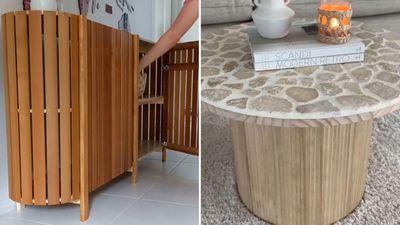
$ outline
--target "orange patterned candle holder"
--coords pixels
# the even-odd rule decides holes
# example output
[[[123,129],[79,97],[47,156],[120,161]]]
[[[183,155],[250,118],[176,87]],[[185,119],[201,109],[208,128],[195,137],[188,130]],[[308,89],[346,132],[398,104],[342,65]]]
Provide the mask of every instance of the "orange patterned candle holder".
[[[332,44],[342,44],[348,42],[350,39],[350,32],[351,24],[352,8],[350,2],[346,1],[332,1],[332,3],[329,1],[322,1],[318,13],[317,21],[318,23],[318,39],[322,42]]]

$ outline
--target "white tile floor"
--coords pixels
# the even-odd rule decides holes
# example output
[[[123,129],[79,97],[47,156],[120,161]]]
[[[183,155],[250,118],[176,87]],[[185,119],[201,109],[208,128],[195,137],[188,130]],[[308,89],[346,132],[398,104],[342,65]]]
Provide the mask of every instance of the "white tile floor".
[[[0,225],[66,225],[83,224],[106,225],[198,225],[199,211],[198,205],[199,167],[199,162],[198,157],[192,156],[177,152],[172,151],[168,151],[167,162],[161,163],[161,152],[153,152],[141,160],[139,164],[139,182],[135,185],[131,185],[131,177],[130,173],[125,175],[91,195],[91,207],[89,220],[83,223],[79,222],[79,206],[70,204],[61,206],[45,207],[37,207],[27,206],[17,213],[16,209],[0,217]]]

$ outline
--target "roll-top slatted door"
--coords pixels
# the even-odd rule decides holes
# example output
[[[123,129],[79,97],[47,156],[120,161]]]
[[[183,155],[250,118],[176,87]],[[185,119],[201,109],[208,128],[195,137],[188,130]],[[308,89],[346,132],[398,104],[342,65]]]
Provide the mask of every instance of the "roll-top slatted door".
[[[14,201],[29,205],[53,205],[79,200],[79,40],[79,17],[65,13],[26,11],[5,14],[2,19],[3,23],[3,32],[5,67],[6,108],[7,118],[10,196]]]
[[[164,101],[163,124],[163,145],[170,149],[196,155],[199,155],[199,118],[198,95],[198,68],[198,42],[192,42],[178,45],[164,56],[165,82],[163,83],[164,87]]]

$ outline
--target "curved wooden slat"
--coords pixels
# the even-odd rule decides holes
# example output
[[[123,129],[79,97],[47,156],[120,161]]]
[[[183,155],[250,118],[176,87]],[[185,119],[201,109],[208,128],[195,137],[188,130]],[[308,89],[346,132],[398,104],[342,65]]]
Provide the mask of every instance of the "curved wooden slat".
[[[80,95],[79,86],[79,18],[73,15],[70,19],[70,28],[71,46],[70,50],[71,82],[71,104],[72,110],[71,117],[72,125],[71,129],[72,133],[72,182],[72,199],[75,201],[79,199],[79,118],[79,93]]]
[[[87,220],[89,215],[89,119],[88,121],[89,113],[89,102],[88,65],[88,32],[86,32],[88,28],[88,22],[86,18],[80,15],[79,20],[79,56],[80,54],[79,63],[80,68],[79,73],[79,88],[80,94],[79,98],[80,102],[80,220],[83,221]]]
[[[43,16],[44,44],[44,58],[45,80],[45,86],[46,94],[45,98],[46,110],[46,131],[47,169],[47,192],[48,204],[54,205],[60,203],[60,180],[59,157],[59,142],[60,144],[59,135],[59,123],[58,106],[59,102],[58,89],[58,76],[57,41],[57,21],[55,13],[45,12]]]
[[[4,45],[5,69],[5,81],[6,103],[8,140],[9,174],[9,191],[11,199],[18,202],[21,201],[21,174],[20,155],[19,132],[18,109],[18,100],[17,77],[16,47],[15,38],[15,19],[14,14],[7,14],[2,17],[3,27],[3,41]]]
[[[31,131],[30,96],[29,67],[28,69],[29,62],[28,35],[27,14],[24,12],[17,12],[15,15],[16,30],[17,62],[18,92],[19,123],[20,133],[20,146],[21,168],[21,176],[22,198],[21,203],[31,205],[33,202],[32,183],[33,179],[32,174],[33,174],[32,167],[32,154]]]
[[[71,106],[70,91],[70,50],[69,35],[70,31],[69,22],[69,14],[59,13],[58,18],[58,33],[59,69],[59,89],[60,97],[59,95],[60,107],[60,134],[61,178],[61,203],[71,202],[71,130],[71,119],[70,110]]]
[[[42,38],[42,13],[37,11],[29,13],[29,47],[31,86],[31,93],[32,125],[33,168],[34,178],[33,177],[34,189],[34,201],[35,205],[46,205],[46,162],[45,139],[44,98],[44,88],[43,65]]]

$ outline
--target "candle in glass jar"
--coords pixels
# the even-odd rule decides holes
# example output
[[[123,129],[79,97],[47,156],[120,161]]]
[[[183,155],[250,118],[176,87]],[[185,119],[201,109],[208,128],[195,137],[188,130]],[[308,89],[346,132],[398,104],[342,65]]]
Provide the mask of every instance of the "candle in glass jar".
[[[318,29],[319,27],[318,39],[323,42],[336,44],[343,43],[347,42],[350,38],[350,20],[352,13],[352,8],[350,2],[347,0],[321,0],[321,4],[319,8],[318,19]]]

